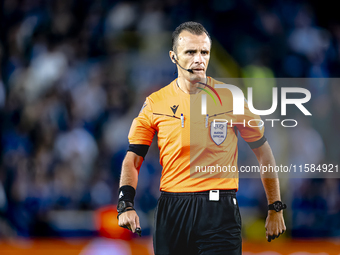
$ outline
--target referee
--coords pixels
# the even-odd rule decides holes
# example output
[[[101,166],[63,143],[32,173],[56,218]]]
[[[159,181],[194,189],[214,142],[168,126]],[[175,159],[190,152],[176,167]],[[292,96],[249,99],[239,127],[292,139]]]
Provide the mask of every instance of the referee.
[[[244,125],[248,120],[261,118],[250,112],[246,103],[243,115],[232,115],[233,100],[231,92],[227,89],[219,90],[220,104],[215,104],[208,99],[206,116],[201,115],[201,95],[209,89],[213,91],[216,84],[222,83],[205,75],[210,57],[211,39],[207,31],[201,24],[194,22],[184,22],[172,34],[172,49],[169,53],[171,61],[177,65],[178,77],[168,85],[147,97],[138,116],[133,121],[129,134],[129,149],[123,162],[120,183],[118,207],[119,225],[137,233],[140,229],[139,217],[133,207],[139,172],[142,163],[154,136],[157,131],[160,154],[160,162],[163,168],[160,185],[161,195],[158,202],[155,218],[154,251],[156,255],[223,254],[242,254],[241,221],[236,195],[238,188],[238,177],[236,172],[223,175],[217,172],[208,174],[204,171],[195,171],[195,166],[213,166],[217,164],[237,168],[237,134],[239,133],[252,149],[261,165],[274,166],[275,162],[271,149],[264,135],[264,128]],[[268,203],[268,214],[265,225],[267,241],[275,239],[286,230],[282,210],[286,206],[281,202],[278,177],[263,174],[261,177]],[[227,119],[229,122],[221,122],[220,119]],[[232,121],[234,126],[228,125]]]

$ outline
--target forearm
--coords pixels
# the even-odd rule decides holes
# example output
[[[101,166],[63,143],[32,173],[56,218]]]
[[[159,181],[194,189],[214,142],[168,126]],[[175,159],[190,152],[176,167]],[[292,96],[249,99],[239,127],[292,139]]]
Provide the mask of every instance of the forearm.
[[[128,152],[123,162],[122,166],[120,182],[120,187],[127,185],[131,186],[135,189],[137,188],[138,178],[139,171],[143,160],[143,158],[131,152]]]
[[[279,179],[277,178],[269,178],[261,177],[262,181],[266,195],[268,203],[269,204],[271,204],[276,201],[281,201],[279,183]]]
[[[125,163],[123,161],[122,168],[120,182],[120,187],[126,185],[128,185],[134,187],[135,189],[137,188],[138,178],[138,170],[131,164],[129,162]]]
[[[270,204],[276,201],[281,200],[280,193],[279,181],[278,176],[276,172],[269,171],[261,171],[261,178],[266,195],[268,203],[269,204]],[[254,152],[257,157],[259,163],[262,167],[262,170],[265,169],[271,169],[275,168],[276,165],[274,157],[271,149],[268,143],[266,142],[258,151],[254,151]]]

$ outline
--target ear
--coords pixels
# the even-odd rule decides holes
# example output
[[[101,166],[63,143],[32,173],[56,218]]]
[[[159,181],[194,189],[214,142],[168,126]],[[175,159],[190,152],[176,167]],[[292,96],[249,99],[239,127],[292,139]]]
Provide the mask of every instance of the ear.
[[[174,59],[176,59],[176,56],[174,55],[176,55],[174,51],[169,51],[169,55],[171,60],[175,65],[176,63]]]

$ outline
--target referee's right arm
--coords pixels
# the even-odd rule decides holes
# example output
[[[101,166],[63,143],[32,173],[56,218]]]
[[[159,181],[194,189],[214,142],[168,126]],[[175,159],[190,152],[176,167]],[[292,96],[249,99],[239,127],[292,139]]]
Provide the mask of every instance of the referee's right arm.
[[[132,186],[136,191],[138,180],[138,174],[144,158],[131,151],[128,151],[122,165],[122,168],[120,182],[120,188],[124,187]],[[135,210],[130,210],[132,211],[127,211],[123,213],[119,216],[119,226],[123,227],[127,227],[135,233],[136,228],[140,228],[139,218]]]
[[[140,168],[154,137],[156,131],[156,127],[153,123],[153,114],[151,106],[151,100],[147,98],[138,116],[133,120],[128,137],[129,139],[129,146],[128,151],[122,165],[120,182],[118,206],[117,209],[119,214],[118,218],[119,222],[118,221],[119,226],[127,228],[135,233],[136,228],[140,228],[139,218],[133,207],[138,180],[138,176]]]

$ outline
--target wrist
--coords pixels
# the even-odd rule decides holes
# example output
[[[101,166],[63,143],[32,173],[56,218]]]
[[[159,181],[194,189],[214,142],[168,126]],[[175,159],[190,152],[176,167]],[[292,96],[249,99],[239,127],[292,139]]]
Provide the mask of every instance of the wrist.
[[[268,210],[270,211],[279,212],[287,208],[287,205],[283,203],[280,201],[276,201],[268,205]]]
[[[133,203],[125,201],[119,201],[117,207],[117,212],[120,213],[124,212],[125,211],[130,208],[133,208]]]
[[[123,213],[131,210],[135,210],[134,208],[134,204],[135,190],[132,186],[126,185],[125,185],[119,188],[119,197],[117,207],[118,216]]]
[[[283,210],[282,210],[278,212],[277,212],[274,210],[268,210],[268,215],[270,216],[279,215],[283,215]]]
[[[120,187],[118,193],[119,195],[118,202],[122,201],[131,202],[133,205],[134,203],[134,198],[136,193],[135,188],[129,185],[125,185]]]

